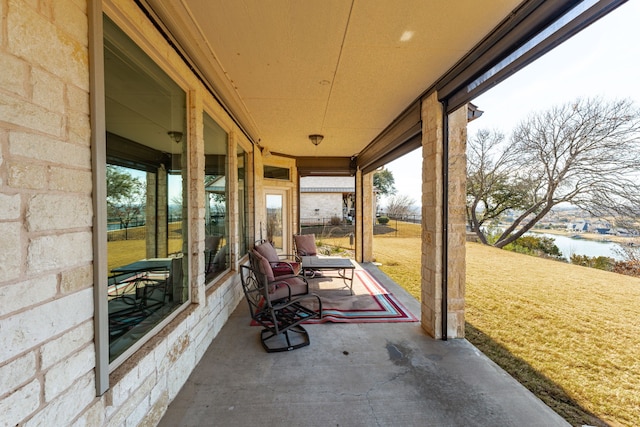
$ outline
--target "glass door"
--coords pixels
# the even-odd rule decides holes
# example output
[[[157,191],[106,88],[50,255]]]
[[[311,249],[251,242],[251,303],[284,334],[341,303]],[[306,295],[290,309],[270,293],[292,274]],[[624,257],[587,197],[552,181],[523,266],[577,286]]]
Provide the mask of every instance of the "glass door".
[[[283,191],[267,191],[266,196],[267,239],[271,242],[278,252],[286,252],[287,239],[285,237],[288,233],[286,209],[286,193]]]

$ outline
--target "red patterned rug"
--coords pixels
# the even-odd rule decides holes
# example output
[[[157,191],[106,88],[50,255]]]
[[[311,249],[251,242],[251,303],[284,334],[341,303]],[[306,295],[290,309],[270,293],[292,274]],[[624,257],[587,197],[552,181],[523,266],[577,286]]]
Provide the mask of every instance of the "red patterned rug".
[[[322,319],[312,319],[304,323],[313,324],[329,322],[344,323],[368,323],[415,322],[419,320],[392,294],[380,283],[366,271],[357,268],[354,272],[353,287],[353,295],[350,295],[349,289],[340,278],[325,276],[309,279],[310,292],[316,294],[322,299],[323,313]],[[317,310],[317,302],[314,297],[304,301],[305,306]],[[258,324],[252,321],[252,325]]]

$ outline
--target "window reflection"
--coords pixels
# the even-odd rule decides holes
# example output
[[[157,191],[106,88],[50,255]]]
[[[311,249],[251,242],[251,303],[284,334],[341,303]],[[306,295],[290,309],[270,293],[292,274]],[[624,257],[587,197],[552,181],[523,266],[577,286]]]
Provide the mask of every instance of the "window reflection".
[[[205,188],[205,268],[206,281],[209,281],[229,268],[229,257],[228,240],[229,234],[228,201],[227,160],[227,150],[228,138],[227,134],[208,114],[204,113],[205,176],[204,184]]]
[[[147,338],[150,331],[171,313],[188,300],[187,271],[186,175],[187,143],[185,136],[179,140],[169,137],[169,132],[185,133],[186,95],[157,65],[106,17],[104,23],[106,142],[107,165],[106,170],[108,230],[107,247],[108,268],[109,354],[110,362],[114,362],[137,343]]]
[[[283,208],[284,204],[282,195],[274,194],[266,194],[267,220],[267,238],[276,249],[283,250],[284,241],[283,240]]]

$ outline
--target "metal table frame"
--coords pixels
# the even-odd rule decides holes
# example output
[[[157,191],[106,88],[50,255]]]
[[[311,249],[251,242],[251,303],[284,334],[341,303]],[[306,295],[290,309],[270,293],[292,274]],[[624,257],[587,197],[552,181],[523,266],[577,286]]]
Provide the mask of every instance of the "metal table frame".
[[[353,294],[353,281],[355,266],[350,259],[346,258],[332,257],[302,256],[301,260],[302,273],[306,275],[306,271],[337,271],[337,278],[342,279],[346,287],[348,287],[352,296]]]

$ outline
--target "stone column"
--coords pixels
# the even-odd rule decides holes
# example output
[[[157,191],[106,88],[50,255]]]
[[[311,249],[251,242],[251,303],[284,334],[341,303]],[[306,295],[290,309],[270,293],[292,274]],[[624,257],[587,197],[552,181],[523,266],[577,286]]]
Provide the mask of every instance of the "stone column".
[[[205,294],[205,261],[204,257],[205,239],[205,207],[208,203],[205,199],[204,186],[205,166],[204,143],[204,120],[203,115],[204,107],[202,95],[197,91],[190,91],[187,96],[188,148],[189,167],[188,172],[189,192],[183,196],[188,196],[189,227],[188,234],[190,239],[191,247],[188,253],[189,264],[190,278],[189,282],[192,303],[204,303],[206,299]],[[183,239],[188,237],[183,233]],[[183,225],[188,223],[183,220]]]
[[[467,116],[468,107],[466,104],[455,111],[449,114],[448,123],[449,137],[448,176],[448,223],[448,268],[447,272],[448,282],[448,295],[447,332],[449,337],[463,338],[465,334],[465,293],[466,271],[466,165]]]
[[[356,261],[361,262],[371,262],[373,259],[373,222],[375,219],[374,210],[373,173],[364,174],[358,169],[355,179],[356,195],[355,220],[355,236]]]
[[[157,174],[151,172],[147,172],[146,177],[146,202],[145,209],[146,213],[145,218],[145,226],[146,258],[152,258],[157,257],[157,241],[156,237],[157,223]]]
[[[437,94],[433,93],[422,102],[423,166],[422,222],[422,269],[421,318],[422,326],[428,334],[436,338],[442,338],[442,306],[444,273],[447,273],[447,338],[463,338],[464,334],[465,236],[466,137],[467,109],[466,105],[449,115],[448,130],[449,145],[448,160],[448,201],[444,200],[443,184],[444,180],[442,164],[444,157],[443,145],[444,139],[443,108],[437,98]],[[448,202],[447,262],[446,269],[443,263],[444,240],[443,231],[443,204]]]
[[[238,218],[239,205],[238,178],[237,147],[237,137],[234,130],[228,136],[227,176],[226,180],[227,184],[227,210],[226,219],[227,223],[229,267],[236,272],[239,268],[237,264],[239,247],[238,232],[239,223]]]
[[[437,98],[437,93],[434,93],[422,101],[421,111],[422,117],[422,153],[423,157],[422,170],[422,195],[421,282],[421,323],[424,330],[433,337],[441,338],[442,321],[441,316],[442,288],[442,184],[442,153],[443,119],[442,107]]]

